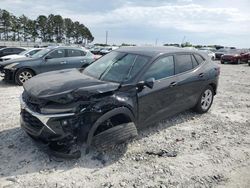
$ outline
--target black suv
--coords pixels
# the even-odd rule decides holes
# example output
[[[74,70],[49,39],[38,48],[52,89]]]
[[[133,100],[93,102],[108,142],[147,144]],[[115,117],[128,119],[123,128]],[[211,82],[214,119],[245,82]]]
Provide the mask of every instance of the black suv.
[[[118,49],[109,53],[96,61],[83,70],[74,69],[52,72],[39,75],[31,79],[24,84],[24,91],[21,98],[21,127],[31,136],[49,143],[53,149],[64,146],[67,148],[72,143],[79,141],[86,141],[88,146],[92,144],[100,146],[105,146],[115,143],[119,143],[137,135],[137,130],[151,124],[180,112],[191,108],[195,109],[198,113],[204,113],[208,111],[212,104],[214,95],[216,94],[218,79],[220,71],[219,67],[208,58],[198,52],[175,48],[161,47],[163,48],[143,47],[127,47]]]
[[[91,64],[94,60],[94,55],[89,51],[81,48],[69,47],[48,47],[38,52],[30,57],[21,58],[0,62],[0,72],[6,81],[13,81],[19,85],[23,85],[23,83],[32,77],[38,74],[46,72],[64,69],[77,68],[83,68]]]

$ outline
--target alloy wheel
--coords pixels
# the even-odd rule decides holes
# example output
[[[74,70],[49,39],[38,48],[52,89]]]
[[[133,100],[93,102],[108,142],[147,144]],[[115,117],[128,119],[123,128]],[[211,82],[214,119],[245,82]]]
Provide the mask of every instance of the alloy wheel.
[[[210,89],[209,89],[205,90],[205,91],[202,96],[201,103],[201,108],[205,111],[209,108],[212,102],[213,93],[212,92]]]
[[[29,79],[32,78],[33,75],[28,71],[24,71],[19,74],[19,79],[21,83],[23,83]]]

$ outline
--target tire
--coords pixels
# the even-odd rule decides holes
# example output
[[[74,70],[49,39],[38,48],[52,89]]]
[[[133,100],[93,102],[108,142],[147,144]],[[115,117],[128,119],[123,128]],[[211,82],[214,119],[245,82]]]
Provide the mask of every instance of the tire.
[[[195,107],[194,106],[194,111],[196,111],[198,113],[203,114],[201,113],[206,113],[210,108],[213,102],[214,95],[214,91],[213,89],[210,85],[205,88],[200,96],[198,101]]]
[[[221,64],[223,64],[225,63],[221,61]]]
[[[23,85],[25,81],[26,81],[34,76],[34,74],[31,70],[27,69],[21,69],[17,71],[15,75],[15,83],[19,85]]]
[[[241,64],[241,63],[240,59],[238,59],[236,64]]]
[[[126,141],[135,137],[138,135],[136,127],[134,123],[130,122],[130,123],[121,124],[109,129],[102,132],[93,137],[93,142],[92,140],[93,145],[97,148],[104,149],[112,148],[112,146],[126,142]]]

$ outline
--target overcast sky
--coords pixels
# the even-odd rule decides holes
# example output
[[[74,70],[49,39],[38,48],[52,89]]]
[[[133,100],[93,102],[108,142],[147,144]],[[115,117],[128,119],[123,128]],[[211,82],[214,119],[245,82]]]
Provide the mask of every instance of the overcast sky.
[[[0,8],[5,9],[16,15],[24,14],[33,19],[39,15],[58,14],[76,21],[79,21],[89,27],[95,39],[95,43],[100,42],[105,43],[105,31],[109,31],[109,44],[117,43],[154,44],[157,39],[159,45],[166,43],[181,43],[185,35],[185,40],[194,44],[217,44],[240,47],[250,47],[250,0],[157,0],[0,0]]]

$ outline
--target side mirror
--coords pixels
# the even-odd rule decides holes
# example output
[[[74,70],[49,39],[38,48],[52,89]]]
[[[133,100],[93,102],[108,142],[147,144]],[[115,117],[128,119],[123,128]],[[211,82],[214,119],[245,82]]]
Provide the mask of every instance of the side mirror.
[[[145,86],[151,89],[153,88],[155,80],[154,78],[150,78],[145,81],[140,81],[137,85],[138,88],[143,88]]]
[[[52,57],[48,55],[48,56],[45,57],[45,61],[46,60],[52,59]]]
[[[155,80],[154,78],[150,78],[145,81],[145,86],[146,86],[151,89],[153,88]]]

